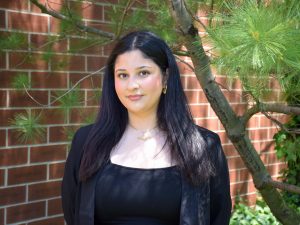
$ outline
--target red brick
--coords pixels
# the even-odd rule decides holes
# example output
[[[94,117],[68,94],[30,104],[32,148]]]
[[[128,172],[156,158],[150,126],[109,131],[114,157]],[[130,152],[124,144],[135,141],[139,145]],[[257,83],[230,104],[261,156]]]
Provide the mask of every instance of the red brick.
[[[7,107],[7,92],[2,90],[0,90],[0,107]]]
[[[279,127],[275,127],[273,128],[269,128],[268,133],[268,139],[273,139],[275,134],[277,134],[279,132],[280,128]]]
[[[224,132],[222,131],[223,132],[218,132],[218,134],[220,138],[222,144],[224,144],[231,143],[225,131]]]
[[[68,78],[68,74],[64,73],[58,73],[40,72],[33,72],[31,75],[32,83],[32,87],[35,88],[67,88]]]
[[[8,169],[8,184],[10,185],[24,183],[37,181],[41,181],[46,179],[47,173],[46,165],[39,165],[35,166],[30,166],[14,168]]]
[[[28,74],[24,72],[18,73],[20,72],[7,71],[3,70],[5,71],[0,71],[0,88],[10,88],[12,87],[12,83],[15,77],[16,77],[20,74],[23,74],[28,75]]]
[[[60,160],[65,160],[66,158],[66,146],[64,145],[53,145],[51,146],[47,146],[31,147],[30,152],[30,161],[31,163],[38,162],[44,162]]]
[[[185,91],[185,94],[187,98],[189,104],[195,104],[199,102],[198,99],[198,91]]]
[[[68,43],[66,37],[61,38],[56,36],[57,37],[50,36],[54,38],[50,39],[49,40],[48,35],[38,34],[30,34],[30,43],[33,48],[40,51],[47,51],[51,50],[55,52],[66,52],[67,50]],[[53,42],[54,39],[57,41]]]
[[[207,99],[203,91],[201,90],[196,92],[200,93],[199,94],[199,101],[198,99],[199,103],[208,103]]]
[[[194,118],[200,118],[207,117],[208,115],[208,107],[205,105],[192,105],[190,106],[191,112]]]
[[[27,223],[27,225],[64,225],[64,218],[61,216],[59,217],[44,219],[38,221]]]
[[[238,177],[239,171],[235,170],[234,171],[230,171],[229,173],[230,179],[231,184],[233,182],[237,182],[238,181]]]
[[[99,70],[105,66],[106,61],[106,57],[90,56],[88,56],[87,59],[87,70],[91,72]]]
[[[0,188],[0,196],[1,196],[0,200],[0,204],[1,206],[10,204],[14,204],[18,203],[23,202],[26,200],[26,186],[19,186],[17,187],[12,187],[4,188]]]
[[[85,71],[85,59],[83,56],[79,56],[61,55],[55,55],[51,60],[51,69],[55,71],[63,71],[67,70],[74,71]]]
[[[245,112],[247,108],[247,104],[241,103],[239,104],[231,104],[231,106],[234,112],[238,115],[243,115]]]
[[[32,97],[38,102],[41,104],[46,105],[48,104],[48,91],[39,91],[35,90],[37,91],[28,91],[28,92],[31,96],[31,97],[26,93],[23,91],[9,91],[9,101],[8,103],[9,107],[28,107],[41,106],[38,104],[30,98]]]
[[[39,0],[39,3],[45,5],[45,3],[47,3],[47,7],[48,7],[53,10],[58,11],[61,9],[63,2],[63,0],[50,0],[52,1],[44,0]],[[36,6],[32,3],[30,5],[30,10],[33,12],[41,13],[41,10]]]
[[[1,10],[0,11],[0,28],[5,28],[6,24],[5,11]]]
[[[49,167],[49,179],[59,179],[63,177],[64,173],[65,162],[64,164],[64,162],[62,163],[58,163],[50,164]]]
[[[269,119],[264,116],[261,116],[260,119],[260,127],[270,127],[274,125],[274,123]]]
[[[89,74],[79,73],[81,74],[74,73],[70,73],[69,80],[70,78],[70,84],[74,85],[81,79],[83,79],[83,80],[79,83],[78,87],[83,88],[91,89],[100,88],[102,85],[101,79],[101,75],[97,74],[94,75],[86,79],[84,79],[82,78],[86,77]]]
[[[101,95],[101,91],[99,90],[95,90],[91,91],[87,91],[87,95],[86,104],[89,106],[99,106],[100,102]]]
[[[259,125],[260,117],[253,117],[248,121],[247,126],[247,128],[255,128],[259,127]]]
[[[0,225],[4,225],[4,208],[3,208],[1,209],[0,210]]]
[[[277,163],[282,161],[278,159],[276,154],[274,151],[273,153],[269,153],[268,155],[268,159],[267,163],[270,164],[272,164]]]
[[[50,32],[53,33],[59,33],[60,31],[60,26],[61,22],[60,20],[53,17],[50,17]]]
[[[62,142],[67,141],[66,127],[64,126],[57,126],[53,127],[50,127],[49,134],[50,140],[48,141],[53,142]]]
[[[85,108],[84,110],[76,108],[75,108],[71,110],[70,123],[80,123],[84,122],[87,117],[94,116],[94,118],[95,118],[98,111],[98,107],[94,107],[92,108]]]
[[[281,167],[280,169],[279,164],[274,164],[270,165],[266,165],[265,164],[266,168],[270,174],[270,175],[274,175],[279,173],[281,171]]]
[[[205,119],[197,119],[197,124],[210,130],[215,131],[219,129],[218,127],[219,121],[218,119],[209,119],[203,118]]]
[[[187,83],[187,89],[190,89],[201,90],[201,86],[200,86],[199,82],[196,77],[192,76],[194,77],[186,77]]]
[[[61,214],[63,213],[62,210],[61,198],[57,198],[59,199],[53,199],[48,201],[48,215],[52,215]]]
[[[33,109],[32,112],[33,112],[37,115],[41,114],[41,119],[40,124],[61,124],[65,123],[65,119],[63,113],[61,109],[53,108],[47,108],[42,109]]]
[[[82,11],[82,17],[85,19],[99,20],[103,20],[103,6],[91,4],[89,3],[81,3],[80,8],[81,13]]]
[[[3,126],[1,127],[6,127],[11,125],[11,121],[9,120],[12,120],[17,113],[25,113],[25,110],[18,110],[4,109],[0,109],[0,127]]]
[[[241,81],[237,79],[233,79],[231,82],[231,89],[236,89],[241,90],[243,87]]]
[[[63,125],[65,126],[50,127],[50,132],[49,136],[50,138],[50,142],[63,142],[70,141],[68,135],[69,132],[73,133],[73,130],[75,134],[75,132],[79,127],[78,125],[72,126],[67,126]]]
[[[241,183],[231,184],[230,187],[231,196],[241,195],[242,194],[246,194],[247,192],[248,186],[248,182],[245,182]]]
[[[6,149],[0,150],[0,166],[5,166],[18,165],[27,163],[27,155],[28,153],[27,148],[16,148],[12,149]]]
[[[239,181],[247,181],[252,180],[252,177],[248,169],[242,169],[240,170],[239,171]]]
[[[48,18],[45,16],[41,16],[24,13],[8,12],[8,27],[11,29],[21,30],[25,31],[34,32],[40,32],[47,33],[48,31]],[[31,21],[29,22],[23,22],[25,21]]]
[[[6,60],[7,62],[6,57],[6,53],[2,52],[0,52],[0,68],[2,69],[6,69]],[[1,76],[3,72],[1,70],[0,72],[0,78],[1,80]],[[0,84],[1,86],[1,81]]]
[[[29,201],[44,199],[56,197],[60,196],[61,190],[61,181],[54,181],[56,182],[51,182],[41,183],[29,185],[28,190],[28,197]]]
[[[36,203],[31,203],[20,205],[15,206],[7,208],[7,223],[14,223],[36,218],[43,217],[45,216],[45,202],[38,202]]]
[[[0,186],[3,186],[4,185],[5,175],[5,170],[1,170],[0,168]]]
[[[72,39],[70,39],[70,50],[73,52],[84,54],[91,54],[98,55],[102,55],[102,45],[98,43],[100,42],[98,41],[87,41],[86,39],[82,39],[74,38]]]
[[[47,131],[44,132],[42,136],[36,136],[32,139],[26,141],[22,139],[22,133],[16,129],[9,129],[8,132],[8,146],[21,145],[27,144],[25,145],[32,144],[41,144],[46,142],[47,140]]]
[[[245,168],[245,165],[243,161],[240,157],[232,157],[227,159],[228,163],[228,166],[230,170]]]
[[[232,156],[238,156],[238,152],[237,151],[233,145],[223,145],[222,148],[223,146],[223,150],[225,154],[227,157]]]
[[[42,54],[34,53],[30,54],[28,53],[14,52],[10,52],[9,55],[9,68],[12,69],[21,69],[40,70],[48,70],[48,62],[47,62],[42,58]]]
[[[237,91],[230,91],[224,90],[223,93],[228,101],[231,103],[237,103],[241,102],[241,93]]]
[[[0,1],[0,8],[12,9],[19,10],[28,10],[28,1],[21,0],[17,0],[11,1],[3,0],[5,1]]]
[[[254,130],[250,130],[249,132],[249,136],[251,140],[263,140],[268,139],[268,129],[258,129]]]
[[[193,74],[193,69],[192,71],[193,66],[192,62],[187,62],[187,64],[182,62],[179,62],[178,60],[177,64],[179,69],[180,74]],[[184,58],[183,56],[182,58]]]
[[[59,100],[56,100],[62,96],[62,95],[66,95],[69,93],[65,93],[68,91],[66,90],[58,90],[54,91],[51,91],[50,95],[51,97],[51,105],[54,106],[62,107],[59,110],[63,113],[65,111]],[[78,94],[78,101],[72,107],[80,106],[84,106],[84,98],[85,94],[84,90],[78,90],[75,89],[71,90],[72,93],[77,92]],[[52,103],[53,102],[55,103]]]
[[[104,46],[103,47],[103,55],[105,56],[109,56],[111,53],[115,45],[115,43],[110,43]],[[105,25],[102,25],[98,28],[103,28],[103,26],[107,26],[107,24],[103,24]],[[104,30],[108,30],[108,29],[104,27],[103,31]]]
[[[181,75],[180,78],[182,86],[185,91],[186,88],[186,77]]]
[[[215,81],[218,86],[223,90],[227,91],[228,93],[227,89],[229,88],[229,83],[228,79],[224,76],[215,76]]]

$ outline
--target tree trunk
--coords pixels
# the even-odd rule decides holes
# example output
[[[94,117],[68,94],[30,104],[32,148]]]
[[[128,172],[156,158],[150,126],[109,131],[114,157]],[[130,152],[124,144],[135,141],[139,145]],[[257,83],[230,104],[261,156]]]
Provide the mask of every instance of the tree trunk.
[[[255,186],[260,192],[262,196],[276,218],[282,223],[286,225],[291,225],[300,224],[300,215],[293,209],[289,208],[278,191],[273,187],[263,182],[270,178],[269,174],[246,133],[245,125],[233,110],[217,84],[215,82],[210,69],[209,60],[205,53],[201,40],[198,34],[198,30],[194,26],[191,18],[182,0],[174,0],[172,1],[168,1],[170,12],[176,22],[177,26],[180,31],[180,35],[189,53],[195,69],[195,73],[200,84],[211,106],[217,115],[224,127],[229,138],[239,153],[246,166],[252,175]]]

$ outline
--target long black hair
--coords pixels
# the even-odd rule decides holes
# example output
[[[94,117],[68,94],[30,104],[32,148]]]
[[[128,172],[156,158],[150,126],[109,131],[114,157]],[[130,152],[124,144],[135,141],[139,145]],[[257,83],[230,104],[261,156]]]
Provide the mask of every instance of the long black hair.
[[[187,100],[182,87],[181,83],[179,70],[176,61],[172,52],[166,43],[160,38],[151,32],[145,31],[136,31],[128,34],[123,37],[117,42],[108,59],[104,75],[100,108],[96,121],[93,126],[85,143],[84,150],[79,172],[79,177],[81,181],[85,181],[91,176],[103,165],[109,160],[111,150],[120,140],[125,130],[128,123],[128,115],[127,110],[119,100],[114,87],[114,68],[116,59],[119,55],[132,50],[139,50],[148,58],[154,61],[161,69],[163,76],[167,76],[167,93],[161,95],[157,113],[157,119],[159,128],[167,133],[167,142],[171,148],[171,157],[175,160],[181,171],[185,173],[190,181],[195,185],[206,180],[214,173],[214,169],[205,145],[205,141],[194,122],[188,106]]]

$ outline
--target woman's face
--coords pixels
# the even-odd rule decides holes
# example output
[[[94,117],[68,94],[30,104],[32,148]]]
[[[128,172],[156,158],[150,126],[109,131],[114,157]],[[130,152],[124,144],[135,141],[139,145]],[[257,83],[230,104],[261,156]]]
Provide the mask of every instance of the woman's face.
[[[160,97],[162,93],[163,85],[163,76],[161,71],[157,64],[149,58],[145,58],[140,50],[134,50],[123,53],[116,58],[115,65],[114,77],[115,81],[115,88],[117,95],[121,102],[127,109],[129,113],[135,114],[139,116],[146,116],[150,114],[155,113],[156,114]]]

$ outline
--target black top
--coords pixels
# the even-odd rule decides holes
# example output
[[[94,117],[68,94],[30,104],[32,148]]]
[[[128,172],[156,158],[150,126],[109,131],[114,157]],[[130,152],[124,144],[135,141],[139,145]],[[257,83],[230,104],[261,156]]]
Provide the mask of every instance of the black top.
[[[181,197],[181,179],[177,166],[150,169],[127,167],[109,162],[103,170],[96,184],[95,203],[95,225],[170,225],[175,225],[179,224]]]

